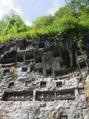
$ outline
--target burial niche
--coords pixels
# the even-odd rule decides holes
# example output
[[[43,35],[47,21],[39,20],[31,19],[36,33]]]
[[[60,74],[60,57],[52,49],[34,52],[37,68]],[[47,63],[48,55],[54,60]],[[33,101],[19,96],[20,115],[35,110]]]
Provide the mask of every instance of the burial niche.
[[[3,75],[7,75],[10,71],[10,70],[11,69],[8,68],[4,69],[3,74]]]
[[[8,86],[8,88],[13,88],[14,86],[14,82],[10,82]]]
[[[45,88],[46,86],[46,81],[41,81],[40,84],[40,88]]]
[[[39,101],[48,101],[46,102],[50,101],[54,101],[55,99],[55,92],[53,91],[44,91],[40,92],[42,91],[37,91],[36,94],[36,100]]]
[[[52,69],[47,69],[46,72],[46,76],[51,76],[52,74]]]
[[[32,81],[28,80],[30,81],[26,81],[25,84],[25,86],[28,87],[30,86]]]
[[[33,97],[33,91],[13,91],[11,92],[4,92],[4,94],[2,98],[2,100],[7,101],[32,101]]]
[[[56,82],[56,87],[59,88],[57,87],[62,87],[62,81],[58,82]]]
[[[61,114],[60,119],[68,119],[68,116],[66,115],[62,115]]]
[[[85,94],[84,93],[84,88],[80,88],[78,89],[79,95]]]
[[[82,61],[84,62],[79,62],[80,68],[84,68],[88,65],[86,65],[86,61]]]
[[[67,89],[69,90],[65,89],[67,90],[56,91],[56,100],[74,100],[75,99],[74,90],[75,89]]]
[[[21,71],[23,72],[27,72],[28,68],[29,67],[22,67]]]

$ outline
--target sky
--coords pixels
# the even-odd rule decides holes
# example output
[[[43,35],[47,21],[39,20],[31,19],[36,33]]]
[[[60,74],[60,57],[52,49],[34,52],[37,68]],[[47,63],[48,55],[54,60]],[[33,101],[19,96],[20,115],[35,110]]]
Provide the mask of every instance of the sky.
[[[0,19],[12,9],[16,11],[23,19],[27,25],[31,25],[34,20],[36,20],[37,17],[43,16],[51,14],[53,15],[59,8],[60,7],[64,6],[65,4],[65,0],[0,0]]]

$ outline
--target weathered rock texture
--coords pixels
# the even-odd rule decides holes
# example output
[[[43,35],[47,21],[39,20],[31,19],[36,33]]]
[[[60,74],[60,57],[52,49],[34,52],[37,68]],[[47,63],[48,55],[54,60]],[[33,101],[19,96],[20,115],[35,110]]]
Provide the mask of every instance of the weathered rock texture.
[[[17,45],[13,47],[10,46],[6,52],[6,50],[1,53],[0,58],[1,65],[0,66],[0,119],[89,119],[89,111],[88,104],[85,91],[85,83],[88,85],[89,82],[86,73],[87,67],[84,68],[80,71],[81,68],[79,64],[78,67],[68,67],[67,69],[67,66],[63,64],[62,57],[60,56],[59,49],[53,49],[51,45],[49,46],[45,46],[45,48],[41,47],[39,49],[38,45],[34,47],[33,48],[32,42],[30,45],[25,48],[23,47],[17,47],[20,45]],[[86,59],[82,61],[86,63]],[[57,55],[56,53],[55,55],[55,50],[56,50]],[[79,59],[78,62],[80,61]]]

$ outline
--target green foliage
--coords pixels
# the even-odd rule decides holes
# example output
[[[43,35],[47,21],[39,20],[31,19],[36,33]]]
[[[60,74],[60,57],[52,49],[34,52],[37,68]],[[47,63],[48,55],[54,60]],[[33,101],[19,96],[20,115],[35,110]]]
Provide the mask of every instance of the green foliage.
[[[49,25],[52,25],[54,18],[54,17],[50,15],[50,16],[39,17],[34,21],[32,25],[33,25],[33,28],[42,28]]]
[[[3,43],[10,40],[14,40],[29,39],[37,40],[42,37],[51,41],[54,42],[54,43],[56,46],[61,44],[62,41],[66,43],[68,45],[70,45],[70,41],[72,41],[72,45],[73,43],[78,49],[79,47],[82,52],[84,45],[83,47],[83,43],[85,39],[86,36],[87,38],[87,42],[89,39],[88,40],[89,34],[89,13],[88,4],[89,6],[88,0],[67,0],[67,5],[66,5],[58,10],[53,16],[49,15],[50,16],[42,16],[38,18],[33,22],[31,28],[30,26],[26,26],[24,22],[20,16],[16,14],[13,10],[7,15],[2,18],[2,20],[0,20],[0,42]],[[69,40],[64,40],[66,39],[71,39]]]

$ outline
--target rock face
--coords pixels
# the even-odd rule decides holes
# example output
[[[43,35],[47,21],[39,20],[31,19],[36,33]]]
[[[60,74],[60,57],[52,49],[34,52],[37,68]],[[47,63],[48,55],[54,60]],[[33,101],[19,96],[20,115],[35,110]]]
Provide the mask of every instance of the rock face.
[[[1,79],[0,88],[0,94],[1,98],[0,107],[0,119],[77,119],[88,119],[89,115],[88,107],[87,104],[86,97],[84,93],[84,87],[79,84],[81,83],[78,83],[79,79],[79,77],[73,77],[69,78],[69,75],[65,75],[65,78],[64,75],[62,80],[62,77],[56,77],[56,81],[53,77],[45,77],[33,72],[29,74],[27,72],[23,72],[23,79],[20,79],[19,70],[17,70],[17,79],[15,80],[8,78],[10,77],[3,76],[3,79]],[[26,78],[27,75],[29,75],[29,78]],[[11,85],[9,85],[13,82],[15,82]]]
[[[85,92],[84,82],[81,79],[81,74],[78,70],[70,69],[65,69],[65,67],[62,63],[62,59],[57,51],[55,55],[54,51],[48,50],[47,46],[45,52],[42,47],[37,50],[36,52],[34,48],[34,54],[32,51],[33,48],[31,44],[30,47],[26,49],[25,50],[21,48],[16,51],[16,57],[12,57],[17,59],[13,60],[9,60],[12,61],[9,63],[7,62],[12,54],[7,54],[6,50],[4,53],[4,58],[1,54],[0,61],[2,63],[0,66],[0,119],[89,119],[89,110],[86,97]],[[88,77],[85,79],[88,85],[89,82],[89,77]],[[6,59],[6,62],[3,61]]]

